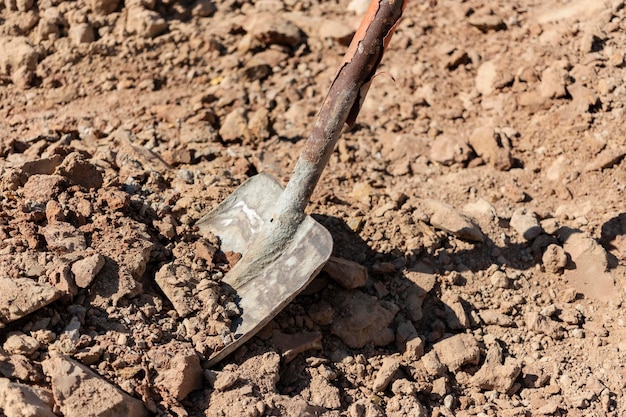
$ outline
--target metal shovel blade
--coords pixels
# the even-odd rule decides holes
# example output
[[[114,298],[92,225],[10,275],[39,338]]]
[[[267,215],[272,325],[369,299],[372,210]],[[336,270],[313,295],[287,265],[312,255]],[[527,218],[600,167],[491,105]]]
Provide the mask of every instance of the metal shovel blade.
[[[237,302],[242,314],[232,325],[234,340],[227,343],[223,349],[209,357],[209,366],[217,363],[248,340],[272,319],[310,283],[330,257],[332,250],[332,237],[326,229],[308,215],[298,226],[292,238],[287,245],[266,264],[254,271],[250,279],[241,286],[229,282],[230,274],[226,274],[223,281],[235,287]],[[222,250],[243,253],[251,249],[251,245],[264,243],[253,241],[264,225],[264,218],[269,218],[284,188],[272,177],[266,174],[259,174],[247,180],[225,200],[197,222],[200,234],[212,233],[220,238]]]

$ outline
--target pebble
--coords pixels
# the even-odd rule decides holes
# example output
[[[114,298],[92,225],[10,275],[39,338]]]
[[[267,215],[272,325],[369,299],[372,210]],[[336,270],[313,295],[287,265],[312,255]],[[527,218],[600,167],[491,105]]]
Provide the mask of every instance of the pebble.
[[[126,8],[127,12],[126,29],[129,33],[137,35],[144,38],[153,38],[167,31],[168,25],[166,21],[155,11],[146,9],[144,7],[137,5]]]
[[[367,268],[360,264],[346,259],[334,257],[331,256],[329,260],[325,265],[323,269],[330,277],[334,281],[342,287],[346,289],[353,289],[363,287],[365,286],[368,276]]]
[[[567,265],[568,259],[567,254],[561,246],[554,244],[550,244],[546,249],[542,256],[542,264],[547,272],[551,273],[558,274],[562,273],[564,269]]]
[[[535,213],[529,211],[525,208],[518,208],[512,214],[510,222],[511,227],[522,237],[527,241],[531,241],[541,234],[542,230]]]
[[[433,350],[437,355],[440,362],[453,372],[466,365],[473,364],[478,364],[480,357],[480,350],[476,340],[471,334],[458,334],[442,340],[438,342],[433,346]]]
[[[444,304],[444,317],[449,328],[455,330],[461,330],[470,327],[470,323],[469,318],[463,307],[463,303],[464,301],[457,293],[447,292],[442,295],[441,299]]]
[[[38,350],[40,346],[39,342],[35,338],[19,332],[9,334],[9,335],[3,345],[3,349],[7,352],[11,354],[30,356]]]
[[[482,232],[478,226],[474,224],[470,218],[462,214],[452,207],[442,202],[431,199],[416,199],[416,205],[427,217],[430,224],[435,227],[448,232],[452,234],[460,239],[472,242],[483,242],[485,238]]]
[[[97,253],[79,260],[73,263],[71,269],[76,285],[80,288],[86,288],[88,287],[105,264],[105,259],[103,255]]]
[[[463,163],[469,160],[471,151],[467,144],[456,135],[441,135],[436,138],[432,142],[429,155],[430,159],[443,165],[450,166],[456,163]]]
[[[381,392],[385,391],[393,379],[395,375],[400,368],[400,363],[396,357],[391,356],[384,359],[380,368],[376,375],[372,388],[373,392]]]
[[[561,98],[565,97],[568,94],[566,88],[565,80],[567,79],[568,75],[567,71],[558,66],[550,66],[543,71],[541,75],[541,81],[538,87],[538,91],[540,96],[548,99]]]
[[[510,280],[507,276],[503,271],[497,270],[490,277],[490,281],[493,286],[497,288],[500,288],[505,289],[510,287]]]

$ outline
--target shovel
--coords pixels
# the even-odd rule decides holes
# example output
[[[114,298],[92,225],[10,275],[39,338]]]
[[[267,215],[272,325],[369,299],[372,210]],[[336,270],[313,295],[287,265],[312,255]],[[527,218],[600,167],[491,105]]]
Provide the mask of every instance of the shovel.
[[[304,212],[306,206],[335,146],[344,125],[353,126],[369,86],[395,28],[399,22],[406,0],[373,0],[350,45],[340,69],[334,80],[324,101],[292,175],[284,190],[277,180],[266,174],[259,174],[247,180],[231,195],[197,222],[200,234],[212,233],[220,239],[222,250],[242,253],[242,257],[223,279],[236,293],[236,300],[242,315],[232,322],[231,334],[224,337],[225,346],[209,357],[209,366],[217,363],[249,339],[272,319],[308,285],[328,260],[332,251],[332,237],[327,230]]]

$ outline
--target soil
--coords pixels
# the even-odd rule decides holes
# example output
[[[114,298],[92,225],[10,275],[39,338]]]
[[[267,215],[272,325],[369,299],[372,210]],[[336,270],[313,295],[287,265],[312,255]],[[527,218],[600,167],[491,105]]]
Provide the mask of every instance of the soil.
[[[366,1],[223,0],[128,0],[5,0],[0,13],[0,416],[384,416],[621,416],[626,414],[626,317],[623,312],[626,286],[626,109],[626,13],[623,0],[522,1],[452,1],[409,2],[355,126],[343,135],[307,209],[334,236],[333,260],[293,302],[252,339],[214,367],[206,359],[229,339],[230,323],[239,314],[234,295],[222,288],[221,280],[240,255],[221,250],[219,237],[199,235],[195,222],[251,176],[265,171],[286,184],[317,111],[366,6]]]

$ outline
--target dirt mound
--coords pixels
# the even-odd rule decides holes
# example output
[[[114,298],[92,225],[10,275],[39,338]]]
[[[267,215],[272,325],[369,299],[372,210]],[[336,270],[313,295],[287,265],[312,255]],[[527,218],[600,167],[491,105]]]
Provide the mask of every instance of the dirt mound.
[[[626,280],[626,168],[624,54],[626,27],[624,1],[521,2],[410,2],[354,128],[343,135],[307,210],[334,235],[334,259],[312,284],[254,338],[214,368],[205,359],[231,338],[229,326],[239,313],[235,297],[220,281],[240,255],[221,251],[218,238],[200,236],[193,224],[252,174],[267,172],[286,182],[318,108],[360,18],[366,1],[325,2],[280,0],[229,1],[6,0],[0,8],[0,416],[229,415],[422,416],[625,415],[626,320],[622,313]]]

